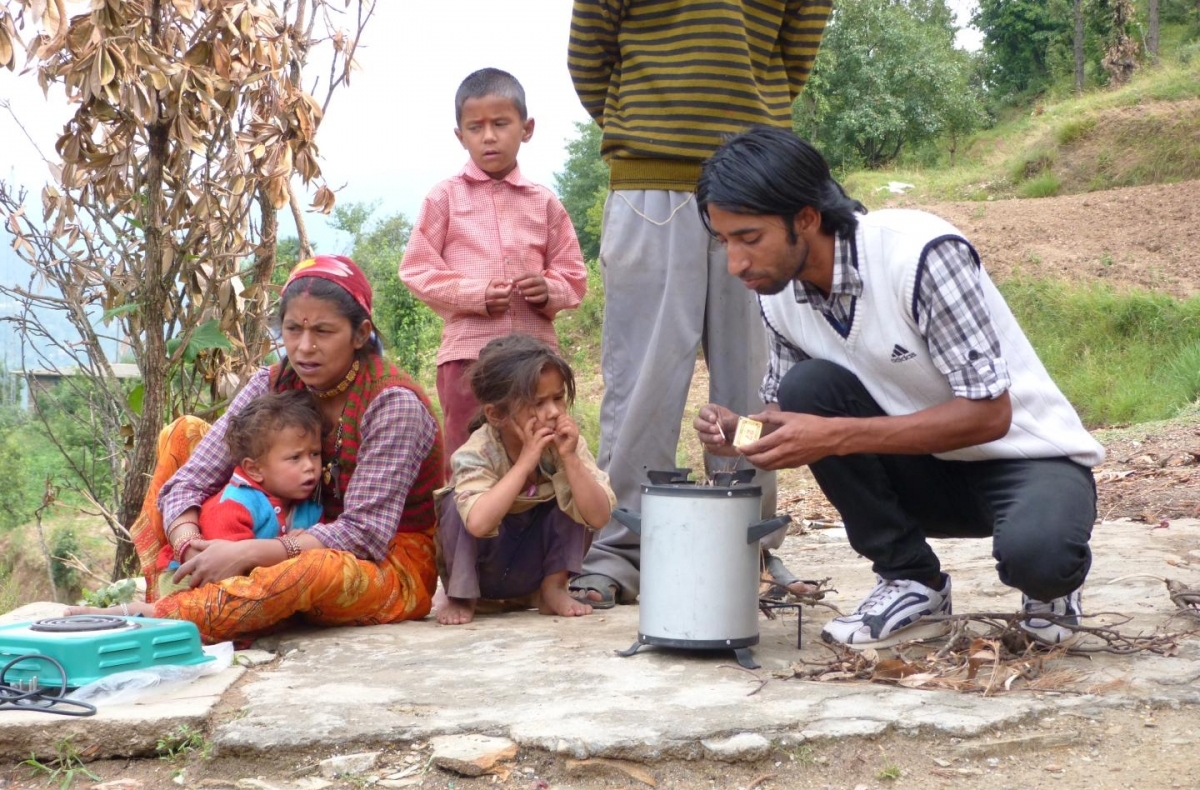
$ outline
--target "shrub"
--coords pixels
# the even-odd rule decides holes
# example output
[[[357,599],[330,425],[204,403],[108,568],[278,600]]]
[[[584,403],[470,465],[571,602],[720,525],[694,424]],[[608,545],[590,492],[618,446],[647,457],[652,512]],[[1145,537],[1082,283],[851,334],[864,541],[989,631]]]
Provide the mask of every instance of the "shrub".
[[[1025,182],[1021,185],[1018,191],[1022,198],[1034,198],[1051,197],[1057,194],[1061,187],[1061,182],[1058,176],[1048,170],[1040,175]]]

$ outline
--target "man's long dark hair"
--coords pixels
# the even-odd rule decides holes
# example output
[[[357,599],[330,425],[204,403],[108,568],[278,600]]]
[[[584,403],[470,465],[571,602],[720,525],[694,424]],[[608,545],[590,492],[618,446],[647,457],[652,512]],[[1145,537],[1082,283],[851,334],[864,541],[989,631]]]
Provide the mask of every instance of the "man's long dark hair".
[[[848,196],[842,187],[832,176],[827,162],[813,146],[786,129],[764,126],[756,126],[727,140],[704,165],[698,183],[696,197],[702,220],[711,233],[707,206],[714,205],[729,212],[752,215],[774,215],[782,218],[794,244],[793,218],[805,207],[812,207],[821,214],[821,230],[830,235],[846,236],[853,233],[857,225],[857,214],[867,212],[862,203]]]

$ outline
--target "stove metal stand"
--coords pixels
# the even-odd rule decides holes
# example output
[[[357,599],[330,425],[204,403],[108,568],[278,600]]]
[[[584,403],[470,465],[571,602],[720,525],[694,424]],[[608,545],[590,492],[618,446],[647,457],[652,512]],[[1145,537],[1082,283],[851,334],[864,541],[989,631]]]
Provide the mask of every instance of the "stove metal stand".
[[[639,632],[637,640],[628,649],[615,651],[617,655],[624,657],[634,656],[643,646],[656,646],[679,649],[706,650],[732,649],[739,665],[747,669],[757,669],[761,668],[753,658],[749,648],[759,642],[759,636],[737,640],[675,640],[658,637],[648,636]],[[759,608],[769,619],[774,619],[778,610],[795,609],[797,617],[796,647],[799,651],[802,647],[802,618],[803,604],[799,602],[791,602],[768,597],[759,599]]]
[[[623,657],[633,656],[644,646],[655,646],[676,649],[701,650],[723,650],[732,649],[739,665],[747,669],[759,669],[760,665],[755,662],[749,648],[760,641],[757,635],[749,638],[724,640],[676,640],[650,636],[639,633],[637,641],[628,649],[614,652]]]

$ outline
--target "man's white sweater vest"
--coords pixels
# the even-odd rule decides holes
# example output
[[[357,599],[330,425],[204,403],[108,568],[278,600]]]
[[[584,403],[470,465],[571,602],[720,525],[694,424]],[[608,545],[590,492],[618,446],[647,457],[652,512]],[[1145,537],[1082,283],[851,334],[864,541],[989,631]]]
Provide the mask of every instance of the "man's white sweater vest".
[[[831,361],[854,372],[887,415],[904,415],[932,407],[955,397],[947,379],[934,365],[916,319],[915,281],[929,245],[948,236],[966,241],[952,225],[929,213],[907,210],[882,210],[859,217],[856,239],[858,272],[863,281],[863,292],[856,302],[849,334],[844,338],[810,305],[796,302],[793,287],[759,299],[767,323],[787,341],[813,358]],[[1067,457],[1089,468],[1103,461],[1104,450],[1082,425],[1074,409],[1053,382],[987,273],[980,271],[984,296],[1011,380],[1012,424],[1007,435],[996,441],[939,454],[939,458],[972,461],[985,459]]]

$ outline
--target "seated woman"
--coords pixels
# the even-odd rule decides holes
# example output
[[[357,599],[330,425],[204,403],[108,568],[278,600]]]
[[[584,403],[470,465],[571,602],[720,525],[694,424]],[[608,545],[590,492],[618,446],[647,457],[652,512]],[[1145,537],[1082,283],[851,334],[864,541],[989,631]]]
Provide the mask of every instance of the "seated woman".
[[[319,625],[364,625],[422,618],[429,613],[436,583],[434,491],[443,484],[442,441],[428,398],[412,380],[384,359],[371,320],[372,290],[362,271],[343,256],[320,256],[297,264],[284,287],[277,313],[286,354],[282,361],[255,374],[178,470],[162,485],[156,502],[149,496],[137,541],[144,564],[149,558],[147,603],[126,605],[125,613],[194,621],[206,642],[251,638],[271,630],[294,615]],[[275,538],[236,541],[206,540],[199,536],[200,505],[227,482],[235,465],[223,440],[228,419],[259,394],[303,388],[315,393],[329,430],[323,438],[321,479],[317,494],[325,511],[322,523]],[[181,563],[172,580],[186,586],[156,600],[156,576],[172,558]],[[165,477],[162,467],[183,454],[160,441],[158,480]],[[69,614],[95,613],[95,608],[68,609]]]

